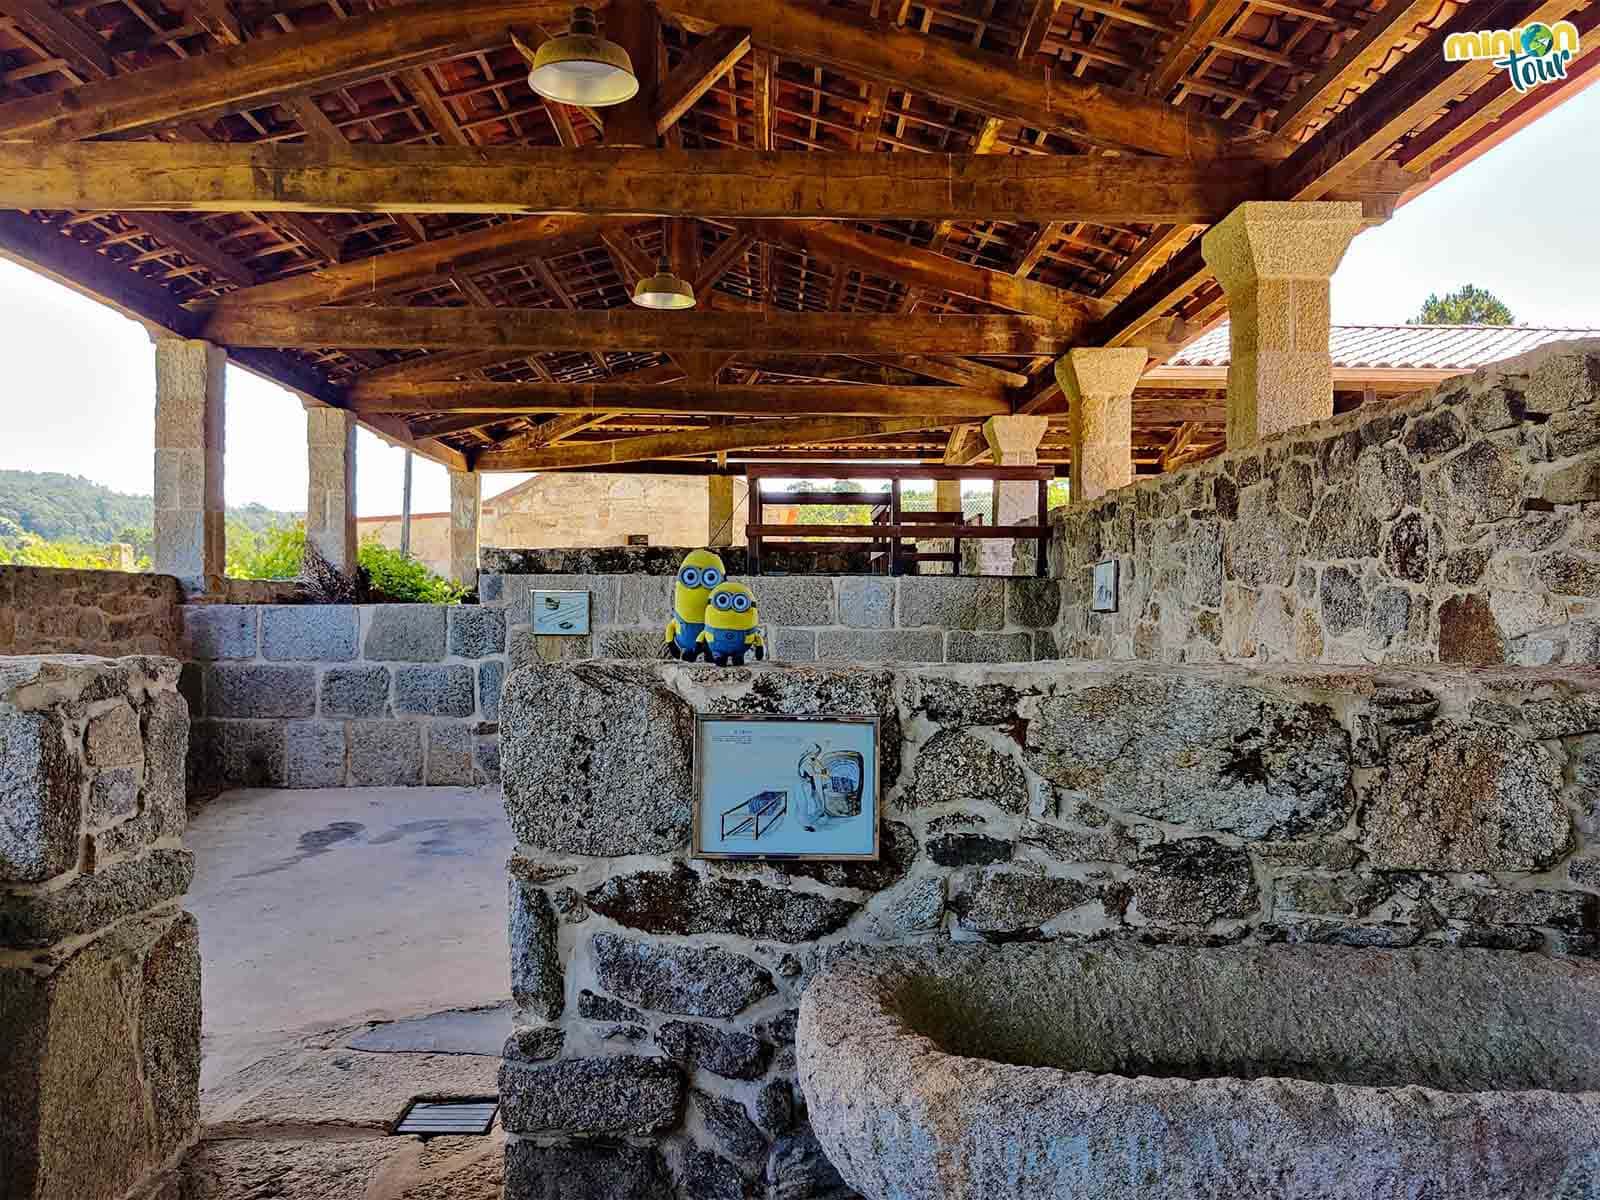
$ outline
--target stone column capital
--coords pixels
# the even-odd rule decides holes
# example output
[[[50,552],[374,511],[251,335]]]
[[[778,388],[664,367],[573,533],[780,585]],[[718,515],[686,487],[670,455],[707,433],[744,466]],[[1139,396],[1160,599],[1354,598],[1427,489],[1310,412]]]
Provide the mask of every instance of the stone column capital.
[[[1068,423],[1072,454],[1071,477],[1071,503],[1085,504],[1132,482],[1132,396],[1149,358],[1143,347],[1120,348],[1076,348],[1060,358],[1054,365],[1057,379],[1069,402]]]
[[[1203,258],[1228,294],[1262,279],[1329,279],[1355,236],[1365,225],[1360,201],[1249,201],[1241,204],[1203,235],[1201,245]]]
[[[1363,207],[1359,202],[1295,201],[1287,202],[1245,202],[1205,233],[1200,248],[1228,298],[1231,352],[1228,379],[1228,447],[1237,448],[1293,427],[1327,419],[1333,412],[1329,282],[1351,241],[1363,226]]]
[[[1057,360],[1054,368],[1057,381],[1070,404],[1075,404],[1084,396],[1110,397],[1131,396],[1144,372],[1149,355],[1143,347],[1074,348]]]
[[[1005,466],[1036,466],[1038,449],[1048,425],[1047,417],[1028,415],[991,416],[983,425],[983,434],[991,452],[993,464]]]

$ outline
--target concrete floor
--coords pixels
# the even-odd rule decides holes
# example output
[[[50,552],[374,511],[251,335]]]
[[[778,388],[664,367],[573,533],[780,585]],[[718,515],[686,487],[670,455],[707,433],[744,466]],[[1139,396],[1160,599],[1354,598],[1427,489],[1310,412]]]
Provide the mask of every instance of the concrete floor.
[[[497,789],[415,788],[296,791],[244,790],[224,794],[194,816],[186,840],[196,857],[197,874],[186,903],[199,919],[203,978],[203,1090],[209,1093],[244,1068],[311,1035],[377,1021],[400,1020],[443,1011],[502,1005],[508,1000],[505,861],[512,843]],[[471,1039],[481,1046],[486,1036],[478,1020]]]

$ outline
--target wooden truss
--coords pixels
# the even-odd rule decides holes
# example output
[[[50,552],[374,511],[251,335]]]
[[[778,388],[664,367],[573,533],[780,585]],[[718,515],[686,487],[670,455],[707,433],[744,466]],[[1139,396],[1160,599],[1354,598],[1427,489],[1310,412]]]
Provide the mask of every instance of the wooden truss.
[[[0,252],[114,305],[161,334],[215,339],[242,365],[321,403],[350,408],[379,433],[459,469],[727,470],[728,459],[947,462],[976,452],[966,431],[989,416],[1023,411],[1065,416],[1052,360],[1073,345],[1143,345],[1156,365],[1223,314],[1221,295],[1199,255],[1198,234],[1245,199],[1361,199],[1374,219],[1586,83],[1600,58],[1600,5],[1589,0],[1188,0],[659,0],[599,4],[605,33],[628,48],[642,87],[634,102],[594,112],[545,102],[528,90],[525,54],[567,24],[569,5],[524,0],[0,0]],[[1487,63],[1447,63],[1441,45],[1452,31],[1571,19],[1585,37],[1566,83],[1523,98]],[[1135,457],[1142,470],[1172,468],[1217,451],[1224,417],[1220,391],[1163,388],[1157,372],[1135,398]],[[632,309],[629,291],[663,259],[694,284],[700,303],[690,314]],[[1065,431],[1051,428],[1040,461],[1065,463]]]

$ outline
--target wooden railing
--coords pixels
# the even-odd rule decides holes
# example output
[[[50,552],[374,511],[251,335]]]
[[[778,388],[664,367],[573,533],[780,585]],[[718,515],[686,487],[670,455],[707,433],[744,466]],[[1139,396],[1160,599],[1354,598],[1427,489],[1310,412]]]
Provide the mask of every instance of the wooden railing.
[[[750,521],[747,527],[750,573],[760,574],[763,547],[780,545],[791,553],[805,549],[867,551],[876,570],[897,576],[928,562],[951,563],[953,574],[960,574],[963,540],[1034,539],[1038,541],[1037,574],[1043,576],[1047,569],[1048,521],[1048,483],[1056,475],[1053,467],[855,466],[854,471],[889,480],[889,492],[788,491],[778,496],[763,497],[761,480],[774,477],[807,480],[836,479],[841,468],[807,470],[781,464],[751,464],[748,468]],[[1037,524],[995,526],[970,521],[957,511],[905,512],[901,502],[902,483],[907,479],[945,481],[1037,482]],[[779,503],[786,505],[866,506],[872,510],[867,525],[814,523],[766,524],[763,519],[764,504]],[[917,540],[952,540],[950,552],[916,550]]]

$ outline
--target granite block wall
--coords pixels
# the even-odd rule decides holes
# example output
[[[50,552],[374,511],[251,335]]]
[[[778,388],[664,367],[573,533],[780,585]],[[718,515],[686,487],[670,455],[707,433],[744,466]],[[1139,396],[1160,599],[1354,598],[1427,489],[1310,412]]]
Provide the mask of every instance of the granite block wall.
[[[795,1007],[809,976],[836,947],[952,940],[1183,943],[1200,947],[1290,941],[1345,947],[1435,946],[1600,957],[1600,671],[1569,669],[1332,668],[1080,663],[863,667],[772,665],[720,671],[703,665],[594,661],[515,669],[503,698],[505,804],[517,845],[509,865],[512,993],[519,1013],[501,1076],[509,1200],[543,1200],[558,1177],[563,1199],[850,1196],[816,1144],[795,1079]],[[693,714],[876,715],[882,720],[883,855],[874,863],[694,861],[689,857]]]
[[[1059,614],[1061,586],[1053,579],[982,577],[904,577],[837,575],[733,576],[754,592],[769,644],[769,656],[779,661],[1024,662],[1057,657],[1054,630]],[[527,614],[535,590],[583,590],[591,593],[592,637],[574,640],[571,657],[655,658],[671,613],[673,574],[483,574],[479,576],[482,603]],[[532,657],[513,655],[513,662],[532,661]]]
[[[411,605],[209,605],[186,605],[180,610],[187,658],[183,687],[196,717],[190,755],[190,798],[204,799],[232,787],[309,788],[355,786],[470,785],[498,780],[498,705],[507,656],[508,610],[473,606]]]
[[[179,581],[172,576],[102,570],[78,570],[0,565],[0,655],[76,654],[110,656],[177,653],[179,642],[178,608],[183,599]]]
[[[126,1195],[187,1149],[197,1135],[200,1043],[200,966],[196,923],[179,905],[193,875],[192,857],[182,846],[188,711],[178,691],[179,662],[158,657],[109,658],[0,658],[0,1092],[0,1196],[7,1200],[108,1200]]]
[[[1600,343],[1568,343],[1449,381],[1431,392],[1347,414],[1053,514],[1052,572],[1064,585],[1057,644],[1062,657],[1197,662],[1546,664],[1600,662]],[[1104,559],[1120,566],[1119,612],[1089,612],[1093,567]]]

